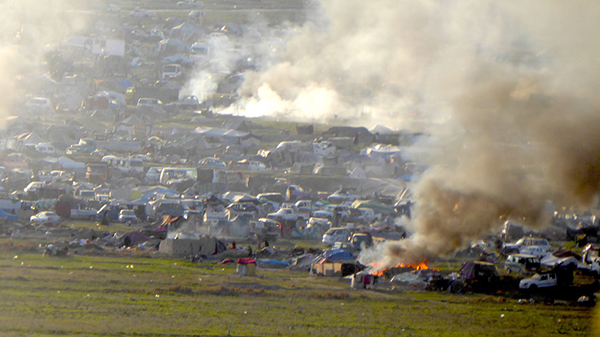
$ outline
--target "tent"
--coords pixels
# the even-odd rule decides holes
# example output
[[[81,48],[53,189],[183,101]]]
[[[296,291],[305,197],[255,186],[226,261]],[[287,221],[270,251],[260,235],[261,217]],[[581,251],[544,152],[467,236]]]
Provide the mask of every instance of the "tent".
[[[0,219],[10,221],[18,220],[19,218],[19,216],[12,214],[10,214],[1,209],[0,210]]]
[[[375,210],[373,211],[378,211],[382,212],[391,213],[395,212],[395,209],[393,207],[389,206],[377,201],[373,200],[356,200],[352,203],[351,207],[354,208],[369,208]]]

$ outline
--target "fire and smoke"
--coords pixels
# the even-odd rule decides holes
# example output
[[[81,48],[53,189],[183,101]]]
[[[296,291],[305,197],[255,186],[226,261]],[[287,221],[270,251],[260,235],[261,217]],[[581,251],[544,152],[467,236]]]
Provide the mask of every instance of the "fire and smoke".
[[[600,31],[596,20],[600,7],[596,2],[533,1],[527,2],[460,1],[324,0],[321,5],[327,20],[308,23],[295,31],[274,64],[264,71],[247,75],[244,91],[248,98],[243,103],[246,115],[278,115],[297,120],[330,120],[337,115],[364,124],[372,122],[356,119],[367,114],[372,120],[385,120],[388,125],[407,128],[414,119],[432,127],[428,130],[444,150],[414,189],[418,203],[413,222],[413,237],[399,245],[390,243],[383,248],[390,265],[405,261],[418,263],[422,258],[447,254],[496,229],[505,219],[516,219],[535,227],[547,224],[548,201],[558,205],[589,206],[600,187],[600,123],[599,104],[594,91],[597,86],[598,59],[593,47]]]

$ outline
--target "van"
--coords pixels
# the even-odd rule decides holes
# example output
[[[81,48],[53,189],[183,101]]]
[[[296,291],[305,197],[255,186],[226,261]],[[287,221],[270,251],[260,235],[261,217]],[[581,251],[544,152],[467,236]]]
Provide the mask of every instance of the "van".
[[[153,107],[162,105],[162,101],[159,100],[155,98],[139,98],[137,103],[136,107]]]
[[[172,167],[162,168],[159,180],[159,185],[166,185],[170,181],[175,180],[179,180],[190,179],[197,180],[197,170],[198,169],[194,168]]]
[[[35,150],[38,152],[46,154],[55,154],[56,150],[55,150],[54,146],[49,143],[40,143],[35,146]]]
[[[177,64],[167,64],[163,66],[162,73],[162,79],[165,80],[169,80],[176,79],[182,76],[182,70],[181,65]]]
[[[518,254],[508,255],[504,265],[504,269],[509,273],[521,273],[519,274],[533,273],[540,268],[540,259],[537,255]]]
[[[117,168],[121,171],[127,173],[142,173],[144,169],[144,164],[142,160],[137,158],[125,157],[118,157],[110,155],[102,157],[101,161],[112,167]]]
[[[333,227],[335,228],[330,228],[323,236],[322,243],[329,244],[327,245],[332,245],[336,242],[347,242],[349,238],[350,234],[350,233],[349,229],[341,227]]]
[[[163,167],[158,167],[154,166],[156,167],[150,167],[146,173],[145,175],[145,179],[146,183],[155,184],[153,183],[158,183],[160,180],[161,170],[162,172]]]

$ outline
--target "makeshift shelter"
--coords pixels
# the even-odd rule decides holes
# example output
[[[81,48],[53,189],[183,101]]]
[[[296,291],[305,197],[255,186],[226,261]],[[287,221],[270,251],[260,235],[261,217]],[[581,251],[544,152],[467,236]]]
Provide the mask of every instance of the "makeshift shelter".
[[[180,40],[174,39],[166,39],[159,42],[158,47],[158,51],[159,55],[165,57],[169,55],[182,54],[189,54],[191,49],[189,45]]]
[[[352,208],[367,208],[384,213],[394,213],[395,211],[394,207],[389,206],[377,201],[373,200],[355,200],[351,205]]]
[[[325,137],[350,137],[354,138],[357,144],[366,144],[368,145],[372,143],[375,137],[369,130],[364,127],[354,127],[336,126],[329,129],[321,134]]]

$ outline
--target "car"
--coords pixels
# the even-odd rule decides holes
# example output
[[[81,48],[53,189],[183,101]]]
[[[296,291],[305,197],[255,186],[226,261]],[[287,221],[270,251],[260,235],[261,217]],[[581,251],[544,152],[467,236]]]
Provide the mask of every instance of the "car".
[[[35,182],[31,182],[24,188],[23,192],[27,194],[31,194],[35,193],[41,188],[45,186],[45,182],[41,181],[33,181]]]
[[[45,211],[36,214],[30,217],[30,222],[33,224],[46,224],[57,225],[61,223],[62,222],[62,218],[55,213],[53,212]]]
[[[162,101],[159,100],[155,98],[139,98],[137,103],[136,107],[158,107],[162,105],[163,104]]]
[[[138,222],[138,219],[133,209],[124,209],[122,210],[121,210],[118,216],[118,221],[123,223],[127,222],[136,223]]]
[[[66,155],[85,155],[89,153],[87,147],[83,145],[79,144],[73,144],[66,149],[65,152]]]
[[[337,227],[333,227],[335,228],[331,228],[323,235],[322,242],[322,243],[330,245],[332,245],[337,242],[348,242],[349,236],[350,236],[350,232],[347,228]]]
[[[55,154],[56,152],[56,150],[54,146],[49,143],[40,143],[35,146],[36,153],[37,152],[47,154]]]
[[[513,243],[505,244],[503,248],[507,251],[517,251],[521,253],[525,253],[520,251],[527,246],[536,246],[541,247],[544,252],[547,252],[552,250],[548,240],[542,238],[530,237],[524,237]]]
[[[519,251],[520,254],[531,255],[537,256],[537,257],[541,258],[549,253],[544,246],[526,246],[522,247]]]
[[[43,97],[34,97],[36,98],[31,98],[25,105],[25,109],[32,111],[48,111],[52,109],[52,104],[50,100],[50,99]]]
[[[524,274],[532,272],[540,268],[540,259],[537,255],[514,254],[508,256],[504,264],[504,269],[509,273],[514,273]]]
[[[201,168],[208,169],[226,169],[228,168],[226,163],[222,160],[216,158],[210,157],[208,157],[203,159],[198,162],[198,166]]]

